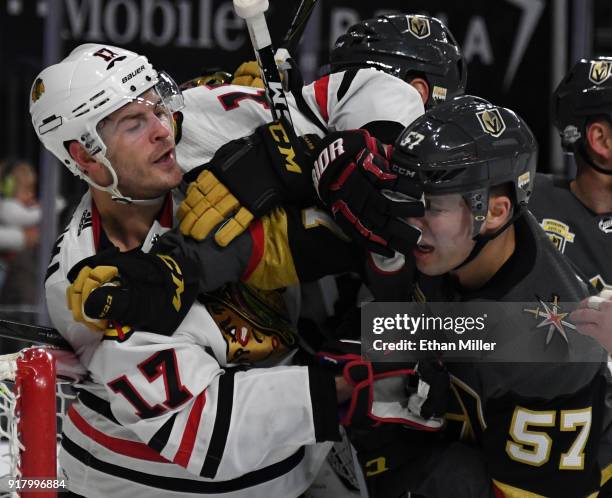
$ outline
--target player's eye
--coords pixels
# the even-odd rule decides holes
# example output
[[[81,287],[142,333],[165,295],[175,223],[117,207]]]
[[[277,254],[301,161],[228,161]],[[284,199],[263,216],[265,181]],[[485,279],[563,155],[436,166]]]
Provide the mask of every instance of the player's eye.
[[[125,121],[124,122],[124,128],[128,131],[135,131],[139,129],[141,125],[143,119],[135,117],[134,118],[130,118]]]
[[[440,206],[434,203],[432,204],[431,200],[427,199],[425,199],[425,210],[430,213],[434,213],[434,214],[442,212],[443,210]]]
[[[154,110],[154,114],[159,118],[161,118],[167,115],[165,107],[162,103],[157,103],[155,106]]]

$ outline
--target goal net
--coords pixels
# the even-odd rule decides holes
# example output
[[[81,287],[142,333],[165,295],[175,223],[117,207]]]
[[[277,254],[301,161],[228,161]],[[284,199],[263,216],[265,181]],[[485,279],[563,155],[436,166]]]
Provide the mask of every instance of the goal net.
[[[50,492],[48,485],[57,479],[57,451],[63,417],[66,412],[67,404],[75,397],[72,391],[70,382],[57,381],[54,354],[56,350],[37,347],[32,347],[12,354],[0,355],[0,497],[19,496],[48,498],[54,496],[54,492]]]

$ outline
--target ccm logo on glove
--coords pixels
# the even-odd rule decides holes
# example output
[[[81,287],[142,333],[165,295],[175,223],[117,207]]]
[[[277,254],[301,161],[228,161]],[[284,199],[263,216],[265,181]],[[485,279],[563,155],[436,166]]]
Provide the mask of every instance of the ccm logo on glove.
[[[279,145],[277,146],[278,150],[285,159],[285,168],[291,172],[301,174],[302,170],[298,164],[295,161],[296,154],[292,146],[289,138],[283,126],[283,122],[277,122],[270,125],[268,129],[273,138]]]
[[[340,138],[330,143],[326,148],[324,148],[315,161],[312,175],[315,186],[318,190],[319,181],[323,173],[330,163],[345,152],[343,145],[343,139]]]

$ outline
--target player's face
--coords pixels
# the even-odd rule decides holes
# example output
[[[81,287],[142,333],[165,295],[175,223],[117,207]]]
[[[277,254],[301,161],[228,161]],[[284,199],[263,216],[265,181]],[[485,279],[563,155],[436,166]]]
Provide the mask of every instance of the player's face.
[[[155,90],[148,90],[137,99],[114,112],[99,125],[100,134],[107,147],[107,156],[117,174],[119,190],[125,195],[140,199],[154,198],[162,195],[180,183],[182,174],[176,160],[172,118]]]
[[[420,242],[413,252],[418,270],[422,273],[430,276],[441,275],[455,268],[467,258],[474,245],[471,235],[473,223],[471,212],[460,194],[445,194],[447,195],[427,196],[427,207],[423,218],[409,218],[409,223],[416,226],[422,230]]]

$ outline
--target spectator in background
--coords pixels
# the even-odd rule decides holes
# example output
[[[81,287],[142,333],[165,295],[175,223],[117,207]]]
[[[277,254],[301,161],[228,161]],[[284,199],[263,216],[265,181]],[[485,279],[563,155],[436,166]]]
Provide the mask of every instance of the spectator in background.
[[[1,303],[12,302],[11,298],[7,298],[4,292],[7,276],[16,259],[22,259],[17,256],[24,251],[33,259],[35,249],[38,245],[39,233],[40,210],[37,205],[36,182],[36,173],[33,167],[25,161],[12,159],[0,163],[0,299]],[[24,279],[29,280],[25,274],[16,278],[20,282]],[[9,287],[13,289],[18,282],[13,282]]]
[[[35,303],[37,296],[36,287],[37,267],[36,262],[41,216],[41,209],[38,202],[37,173],[31,163],[23,159],[9,159],[0,164],[0,263],[2,267],[0,278],[0,304],[18,305]],[[59,211],[65,206],[63,200],[58,200],[56,207]]]

